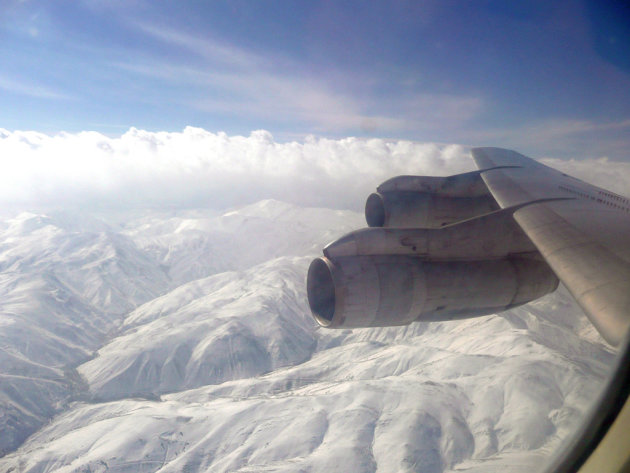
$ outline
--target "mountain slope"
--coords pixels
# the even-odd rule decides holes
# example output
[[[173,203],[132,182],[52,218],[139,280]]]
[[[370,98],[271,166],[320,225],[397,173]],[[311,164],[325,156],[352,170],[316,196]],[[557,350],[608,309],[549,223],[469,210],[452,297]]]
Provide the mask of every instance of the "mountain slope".
[[[361,224],[357,214],[320,209],[304,209],[273,201],[265,201],[218,216],[197,212],[129,220],[113,232],[143,255],[123,251],[114,256],[139,267],[147,261],[156,262],[142,271],[161,271],[172,280],[157,279],[156,295],[140,304],[131,290],[110,293],[127,301],[130,310],[114,323],[98,293],[78,284],[72,286],[81,315],[103,303],[100,312],[82,318],[60,310],[51,314],[51,321],[73,320],[78,359],[98,348],[96,356],[80,365],[67,391],[80,398],[28,439],[17,451],[0,459],[0,472],[149,471],[171,472],[350,471],[530,471],[558,447],[599,391],[614,355],[593,330],[565,290],[502,314],[455,322],[413,324],[409,327],[339,331],[319,329],[307,313],[304,278],[310,258],[330,239]],[[58,375],[65,359],[54,360],[45,376]],[[102,330],[90,339],[84,331],[103,318]],[[212,255],[220,255],[220,263],[206,267],[201,262],[213,262]],[[38,255],[24,269],[51,257]],[[49,297],[55,285],[37,291]],[[16,365],[16,372],[28,373],[26,365]],[[23,359],[35,364],[22,347]],[[42,395],[33,389],[33,404]],[[108,341],[101,333],[114,329]],[[175,259],[201,264],[175,264]],[[66,336],[61,346],[73,347]]]
[[[315,347],[312,322],[306,316],[303,305],[303,276],[309,262],[308,258],[279,258],[244,271],[223,273],[187,284],[168,294],[139,307],[128,316],[119,335],[99,351],[98,356],[79,368],[97,399],[107,400],[140,395],[156,395],[220,382],[237,378],[248,378],[291,364],[298,364],[309,358]]]
[[[125,223],[122,233],[132,239],[136,245],[164,265],[175,284],[181,284],[225,271],[243,270],[277,257],[286,256],[301,256],[320,252],[321,247],[334,239],[338,234],[363,225],[363,217],[355,212],[300,207],[290,204],[273,200],[266,200],[218,215],[208,211],[181,211],[173,215],[153,214]]]
[[[585,355],[569,360],[563,354],[532,341],[532,330],[517,328],[501,317],[493,316],[477,320],[429,325],[419,324],[409,329],[389,329],[376,338],[390,338],[390,342],[365,339],[361,330],[338,334],[343,338],[316,351],[310,360],[251,378],[243,378],[162,396],[153,400],[131,399],[95,404],[80,403],[29,440],[7,463],[20,462],[24,471],[76,471],[79,467],[97,471],[147,471],[411,471],[442,472],[467,464],[485,471],[493,467],[524,472],[539,464],[548,452],[556,450],[563,436],[575,426],[588,401],[598,392],[597,380],[610,356],[604,348],[596,349],[601,361]],[[315,335],[327,339],[329,334],[317,329]],[[572,345],[578,339],[565,332]],[[236,352],[246,359],[250,352]]]
[[[112,232],[105,224],[88,220],[79,228],[74,222],[42,215],[23,213],[3,223],[0,233],[0,352],[0,405],[0,455],[14,449],[31,433],[80,393],[84,386],[74,368],[91,357],[93,352],[105,341],[107,333],[117,325],[122,315],[137,305],[165,291],[170,282],[159,265],[137,249],[129,238]]]

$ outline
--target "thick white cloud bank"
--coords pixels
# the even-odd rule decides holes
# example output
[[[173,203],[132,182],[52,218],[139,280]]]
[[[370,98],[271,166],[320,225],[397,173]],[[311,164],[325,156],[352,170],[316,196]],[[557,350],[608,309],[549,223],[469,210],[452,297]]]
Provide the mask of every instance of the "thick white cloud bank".
[[[596,159],[580,160],[541,159],[542,163],[590,183],[613,191],[625,196],[630,196],[630,163],[624,162],[612,161],[604,157]]]
[[[113,208],[143,207],[184,208],[196,207],[223,208],[250,203],[267,198],[274,198],[302,205],[360,209],[367,195],[383,180],[398,174],[447,175],[471,170],[475,167],[465,146],[396,140],[347,138],[337,140],[309,137],[302,142],[278,143],[268,131],[254,131],[248,136],[229,136],[222,132],[214,133],[199,128],[187,127],[181,132],[149,132],[133,128],[118,138],[90,131],[49,135],[33,131],[7,131],[0,128],[0,206],[49,206]],[[551,159],[549,163],[586,180],[622,193],[630,187],[630,164],[595,160],[570,162]]]
[[[114,139],[95,132],[65,133],[51,136],[36,132],[14,132],[0,131],[0,154],[4,157],[0,177],[0,201],[5,203],[88,204],[107,206],[140,206],[209,207],[220,208],[252,202],[265,198],[275,198],[301,204],[341,207],[360,206],[367,193],[383,180],[396,174],[415,173],[434,173],[447,174],[472,169],[463,147],[413,143],[408,141],[363,140],[354,138],[336,140],[308,138],[303,142],[277,143],[267,131],[254,131],[247,137],[213,133],[197,128],[188,127],[181,132],[150,132],[134,129]]]

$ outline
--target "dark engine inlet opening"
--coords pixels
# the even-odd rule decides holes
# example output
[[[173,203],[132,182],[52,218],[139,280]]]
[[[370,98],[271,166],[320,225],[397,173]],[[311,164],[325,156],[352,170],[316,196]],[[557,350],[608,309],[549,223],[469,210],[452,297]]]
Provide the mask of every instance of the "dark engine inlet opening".
[[[382,198],[379,194],[371,193],[366,202],[365,209],[365,215],[366,221],[369,227],[383,227],[385,223],[385,212],[384,203]]]
[[[335,293],[334,284],[331,271],[326,262],[321,257],[313,260],[308,270],[307,283],[307,292],[309,305],[313,315],[320,324],[324,326],[329,325],[333,318],[335,310]]]

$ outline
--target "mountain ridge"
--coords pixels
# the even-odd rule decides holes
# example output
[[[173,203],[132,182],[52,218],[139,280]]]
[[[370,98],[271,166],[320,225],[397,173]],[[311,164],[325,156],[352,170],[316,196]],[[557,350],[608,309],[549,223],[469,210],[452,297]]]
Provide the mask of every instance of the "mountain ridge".
[[[23,225],[26,241],[16,243],[0,230],[0,264],[19,253],[27,256],[12,278],[4,273],[6,296],[55,300],[49,319],[29,318],[32,326],[64,320],[67,300],[86,321],[74,325],[93,334],[91,340],[79,330],[73,337],[84,344],[75,369],[65,376],[79,384],[48,396],[50,409],[28,424],[28,408],[47,398],[37,390],[23,407],[22,423],[32,435],[17,450],[0,458],[0,472],[96,471],[324,471],[422,471],[432,473],[452,471],[530,471],[559,446],[599,391],[614,354],[596,334],[564,288],[529,305],[502,314],[454,322],[416,323],[406,327],[356,330],[324,330],[309,316],[304,285],[307,264],[320,248],[339,234],[363,225],[357,213],[322,209],[306,209],[270,200],[220,214],[200,210],[143,216],[100,228],[92,222],[81,227],[79,216],[66,231],[42,219]],[[67,248],[70,263],[87,254],[94,264],[58,268],[65,261],[48,245],[52,238],[76,244]],[[1,313],[15,325],[17,312],[34,314],[32,305],[8,307],[5,301]],[[7,324],[0,326],[6,347],[25,357],[22,345],[7,345],[31,332],[10,339]],[[47,377],[63,375],[63,367],[54,359],[44,366]],[[51,280],[37,286],[33,268],[48,268]],[[11,385],[15,393],[40,386],[49,379],[41,375],[43,381]],[[143,271],[156,275],[156,287],[143,283]],[[112,267],[124,277],[120,281],[105,277]],[[0,389],[0,409],[7,411],[6,392]],[[72,291],[65,295],[58,273],[64,277]],[[222,255],[218,264],[204,266],[216,253]],[[124,286],[139,276],[137,291]],[[90,281],[103,288],[101,293],[85,286]],[[71,345],[72,336],[52,334]],[[103,320],[97,331],[86,322]],[[109,296],[116,311],[106,310]]]

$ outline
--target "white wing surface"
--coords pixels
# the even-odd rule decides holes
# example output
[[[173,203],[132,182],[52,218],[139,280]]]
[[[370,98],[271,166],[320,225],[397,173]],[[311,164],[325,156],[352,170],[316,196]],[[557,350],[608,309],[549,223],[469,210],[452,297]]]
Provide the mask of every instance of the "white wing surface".
[[[586,183],[543,165],[514,151],[497,148],[474,148],[472,155],[490,192],[502,208],[548,199],[562,199],[526,205],[513,213],[515,220],[534,244],[556,274],[574,296],[603,337],[613,345],[618,345],[630,325],[630,199]]]

